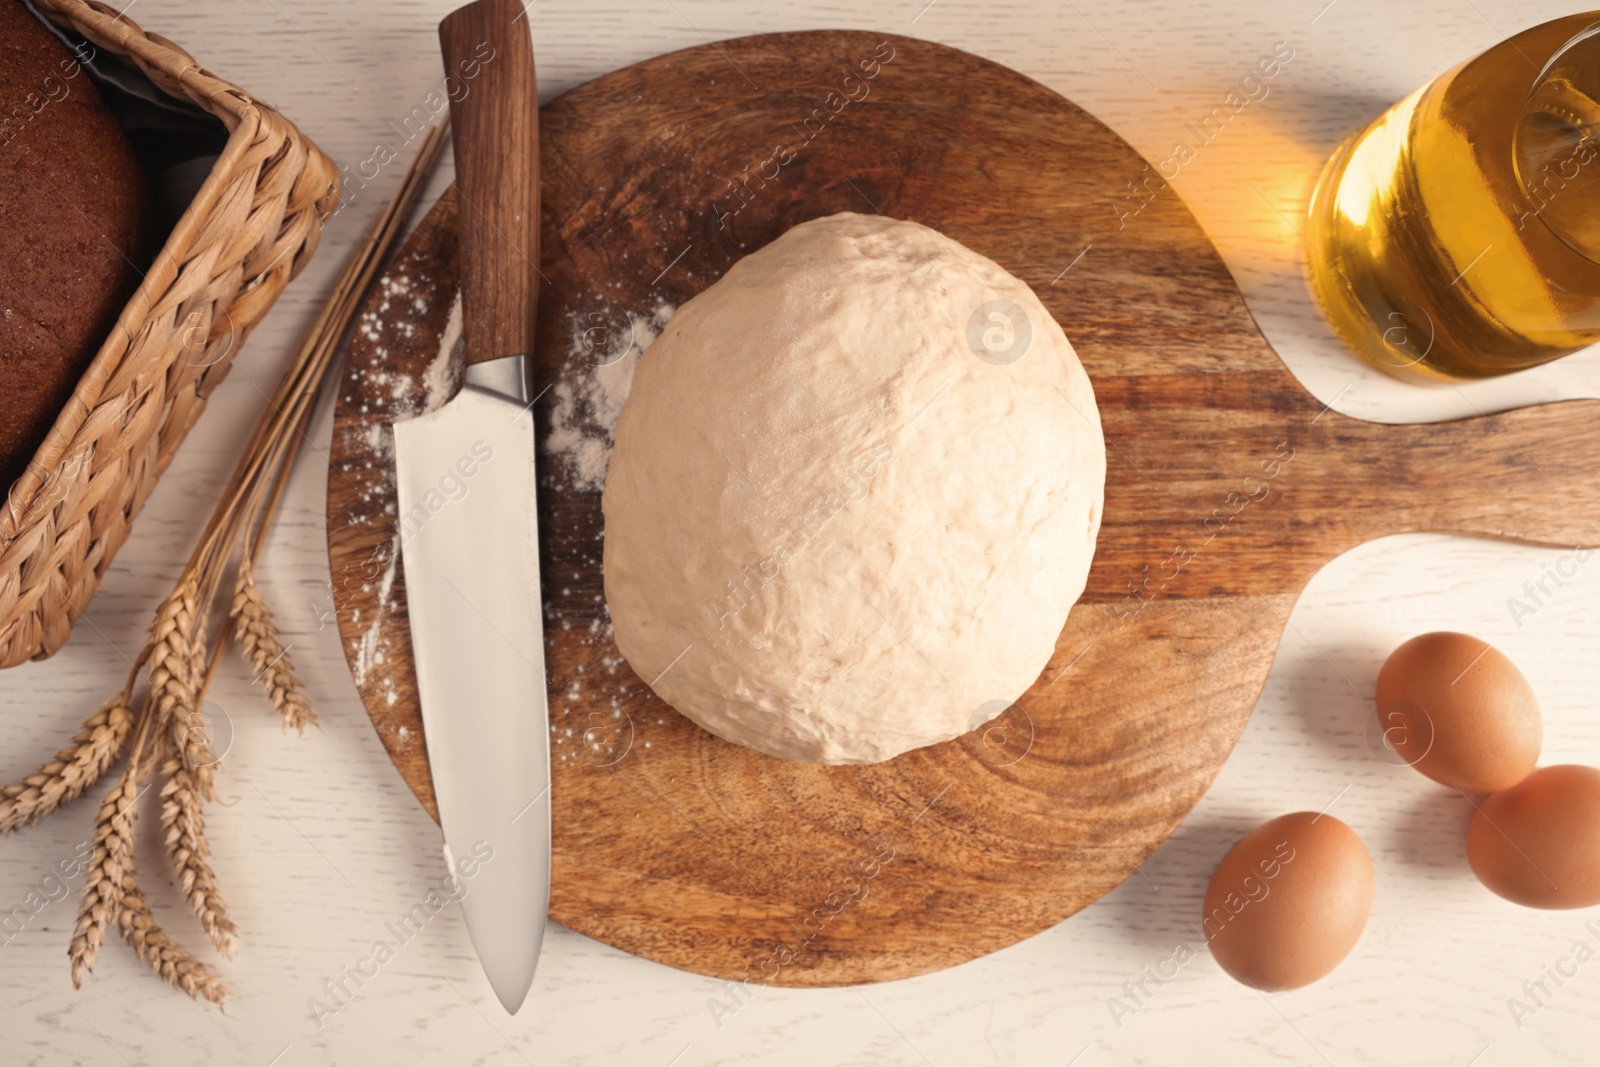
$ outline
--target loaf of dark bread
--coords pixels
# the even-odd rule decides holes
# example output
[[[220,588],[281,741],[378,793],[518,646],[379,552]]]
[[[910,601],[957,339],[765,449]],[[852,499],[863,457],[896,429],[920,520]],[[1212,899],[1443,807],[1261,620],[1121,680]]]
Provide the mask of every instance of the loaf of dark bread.
[[[153,220],[149,184],[129,142],[77,58],[17,0],[0,0],[0,499],[26,467],[139,282],[147,262]]]

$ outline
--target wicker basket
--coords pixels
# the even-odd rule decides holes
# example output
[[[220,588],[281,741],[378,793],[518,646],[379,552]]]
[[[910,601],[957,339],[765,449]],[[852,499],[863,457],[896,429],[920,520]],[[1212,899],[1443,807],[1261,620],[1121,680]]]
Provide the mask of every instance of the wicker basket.
[[[192,102],[222,121],[229,135],[226,146],[93,360],[24,474],[12,485],[0,519],[0,668],[51,655],[64,644],[136,516],[245,337],[311,255],[339,194],[337,168],[296,127],[269,106],[206,71],[175,43],[143,31],[105,4],[83,0],[33,0],[46,16],[138,69],[166,94]]]

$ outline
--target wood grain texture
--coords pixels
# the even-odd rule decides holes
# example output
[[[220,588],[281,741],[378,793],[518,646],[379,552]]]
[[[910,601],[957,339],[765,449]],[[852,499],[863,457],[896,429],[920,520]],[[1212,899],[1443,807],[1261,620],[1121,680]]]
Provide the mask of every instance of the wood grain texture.
[[[521,0],[478,0],[451,13],[438,26],[446,73],[445,88],[450,104],[457,173],[455,187],[459,199],[469,207],[459,222],[462,231],[463,327],[469,364],[533,351],[539,276],[539,145],[538,100],[533,51]]]
[[[212,690],[239,731],[222,769],[213,856],[246,940],[225,971],[235,993],[223,1018],[171,993],[126,951],[105,952],[92,984],[73,991],[63,955],[76,893],[50,906],[0,949],[7,1063],[37,1067],[124,1062],[181,1065],[472,1061],[486,1067],[732,1064],[814,1067],[818,1059],[899,1067],[987,1064],[1164,1065],[1179,1063],[1288,1064],[1589,1065],[1600,1016],[1587,968],[1519,1028],[1506,1003],[1572,949],[1589,915],[1515,908],[1481,887],[1461,852],[1470,803],[1367,753],[1371,678],[1393,645],[1427,629],[1463,629],[1496,642],[1530,678],[1546,715],[1546,762],[1600,763],[1600,662],[1587,653],[1600,626],[1600,569],[1592,561],[1519,627],[1506,602],[1571,552],[1443,534],[1370,541],[1320,570],[1295,605],[1251,720],[1214,783],[1173,835],[1114,892],[1041,935],[955,968],[873,988],[758,988],[732,1018],[709,1010],[736,1002],[719,981],[659,965],[551,923],[533,997],[516,1018],[501,1017],[456,907],[440,913],[346,1009],[320,1027],[305,1010],[444,874],[437,828],[396,772],[359,701],[332,612],[324,518],[331,406],[316,419],[264,556],[261,578],[321,716],[321,731],[285,738],[243,668],[224,665]],[[924,2],[810,0],[739,6],[707,0],[542,0],[532,8],[545,98],[657,53],[759,31],[844,27],[912,33],[984,55],[1049,84],[1157,161],[1278,38],[1297,46],[1296,60],[1173,183],[1220,252],[1272,346],[1312,392],[1342,411],[1408,422],[1459,396],[1366,379],[1320,321],[1298,269],[1307,252],[1293,229],[1322,159],[1343,136],[1440,71],[1522,27],[1571,12],[1547,0],[1360,4],[1292,1],[939,0],[912,26]],[[322,249],[258,329],[159,485],[69,644],[49,661],[0,672],[0,739],[12,780],[32,770],[123,677],[163,596],[294,346],[405,167],[404,148],[325,231]],[[440,83],[437,24],[456,0],[201,5],[139,0],[130,15],[282,109],[355,175],[411,104]],[[1230,843],[1256,823],[1291,810],[1324,808],[1363,835],[1380,876],[1372,919],[1358,949],[1324,982],[1265,1002],[1200,953],[1131,1017],[1113,1018],[1107,1005],[1166,958],[1198,912],[1208,874]],[[89,832],[93,810],[80,807],[0,843],[0,913],[20,905]],[[1489,412],[1589,390],[1600,378],[1597,352],[1551,363],[1535,396],[1509,379],[1465,394]],[[194,940],[180,889],[151,880],[152,905]],[[434,198],[453,177],[447,152],[434,184]],[[1072,271],[1094,270],[1098,246]]]
[[[812,986],[887,980],[938,969],[1019,941],[1069,916],[1123,881],[1194,806],[1225,760],[1260,691],[1294,599],[1317,568],[1342,551],[1381,534],[1436,529],[1560,545],[1597,541],[1600,501],[1580,491],[1599,450],[1592,402],[1573,402],[1454,422],[1392,427],[1346,419],[1303,392],[1262,338],[1221,260],[1176,195],[1153,197],[1129,220],[1116,208],[1147,165],[1109,129],[1046,88],[996,64],[927,42],[859,33],[821,32],[745,38],[665,56],[601,77],[543,109],[544,243],[536,389],[571,376],[586,353],[570,340],[590,320],[613,325],[699,293],[741,256],[803,220],[844,210],[874,211],[927,224],[989,256],[1031,285],[1074,342],[1096,390],[1109,447],[1106,513],[1090,582],[1038,684],[988,730],[872,767],[823,767],[781,762],[712,737],[669,710],[618,660],[601,603],[599,494],[570,491],[559,467],[549,472],[539,500],[555,748],[552,918],[649,959],[716,976]],[[411,666],[403,654],[373,661],[373,647],[406,648],[403,574],[392,557],[385,424],[419,397],[392,384],[413,379],[435,354],[455,280],[456,203],[447,195],[418,230],[373,302],[340,393],[329,482],[329,541],[341,631],[366,705],[402,775],[432,810]],[[844,103],[846,71],[890,48],[864,99]],[[596,729],[610,742],[598,755],[573,741]],[[1080,254],[1096,256],[1093,272],[1072,269]],[[780,145],[795,154],[772,173]]]

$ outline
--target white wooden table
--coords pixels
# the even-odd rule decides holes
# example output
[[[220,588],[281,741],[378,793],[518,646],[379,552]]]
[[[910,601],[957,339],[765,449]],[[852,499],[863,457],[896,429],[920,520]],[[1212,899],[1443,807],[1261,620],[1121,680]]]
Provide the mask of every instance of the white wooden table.
[[[1172,1063],[1453,1064],[1592,1063],[1600,1031],[1600,962],[1557,982],[1547,977],[1579,940],[1600,949],[1600,911],[1543,913],[1514,908],[1477,885],[1464,859],[1465,801],[1373,756],[1368,740],[1373,678],[1384,654],[1405,637],[1434,628],[1468,629],[1498,643],[1528,674],[1546,711],[1545,762],[1600,761],[1593,693],[1600,689],[1600,564],[1584,564],[1533,616],[1514,620],[1506,602],[1564,553],[1438,536],[1397,537],[1361,547],[1323,570],[1300,600],[1252,722],[1213,789],[1138,876],[1074,919],[1015,947],[941,974],[863,989],[760,991],[739,1001],[714,980],[666,969],[553,926],[530,1001],[515,1019],[503,1014],[477,968],[457,909],[441,911],[368,979],[348,976],[443,874],[436,830],[393,770],[359,705],[329,618],[321,456],[305,454],[261,572],[323,720],[320,733],[285,737],[242,670],[224,671],[214,695],[236,732],[210,815],[216,867],[243,933],[241,956],[222,968],[234,992],[225,1015],[172,992],[115,942],[82,992],[71,990],[65,958],[79,882],[0,945],[0,1064],[616,1063],[645,1065],[870,1063],[919,1065]],[[1569,395],[1600,395],[1600,362],[1589,353],[1522,377],[1462,391],[1406,389],[1365,371],[1340,351],[1307,302],[1297,227],[1318,164],[1344,134],[1434,74],[1525,26],[1568,12],[1552,0],[1064,0],[822,0],[744,5],[677,0],[539,0],[531,12],[546,99],[610,69],[705,40],[778,29],[846,27],[919,35],[980,53],[1043,81],[1106,121],[1151,159],[1165,158],[1187,119],[1206,114],[1278,40],[1295,50],[1280,76],[1174,182],[1219,247],[1273,344],[1316,395],[1349,413],[1393,421],[1443,417]],[[257,333],[150,503],[69,647],[54,659],[0,674],[0,774],[14,780],[50,753],[120,680],[279,370],[347,253],[399,178],[392,166],[336,221],[315,261]],[[330,5],[316,0],[138,0],[133,16],[292,115],[339,162],[354,166],[441,77],[434,28],[450,0]],[[1327,805],[1365,838],[1378,868],[1375,912],[1352,958],[1320,985],[1267,998],[1230,981],[1204,952],[1176,971],[1165,962],[1188,932],[1212,866],[1235,837],[1268,816]],[[91,832],[92,801],[0,843],[0,914],[53,887],[44,877]],[[171,889],[153,871],[145,877],[158,912],[188,945],[204,939]],[[144,855],[160,856],[147,811]],[[1509,999],[1535,1009],[1517,1023]],[[314,1019],[312,999],[338,1010]]]

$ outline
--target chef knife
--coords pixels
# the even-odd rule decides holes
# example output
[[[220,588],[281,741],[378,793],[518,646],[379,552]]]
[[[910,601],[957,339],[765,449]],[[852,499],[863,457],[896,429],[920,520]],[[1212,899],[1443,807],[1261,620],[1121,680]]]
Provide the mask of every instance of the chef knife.
[[[479,0],[448,15],[439,26],[451,105],[459,206],[461,315],[466,367],[462,389],[438,409],[394,425],[401,548],[422,719],[447,861],[464,894],[460,900],[470,938],[496,995],[508,1012],[518,1011],[533,981],[548,909],[550,867],[549,736],[535,501],[535,447],[530,368],[535,326],[539,223],[537,97],[531,40],[518,0]]]

